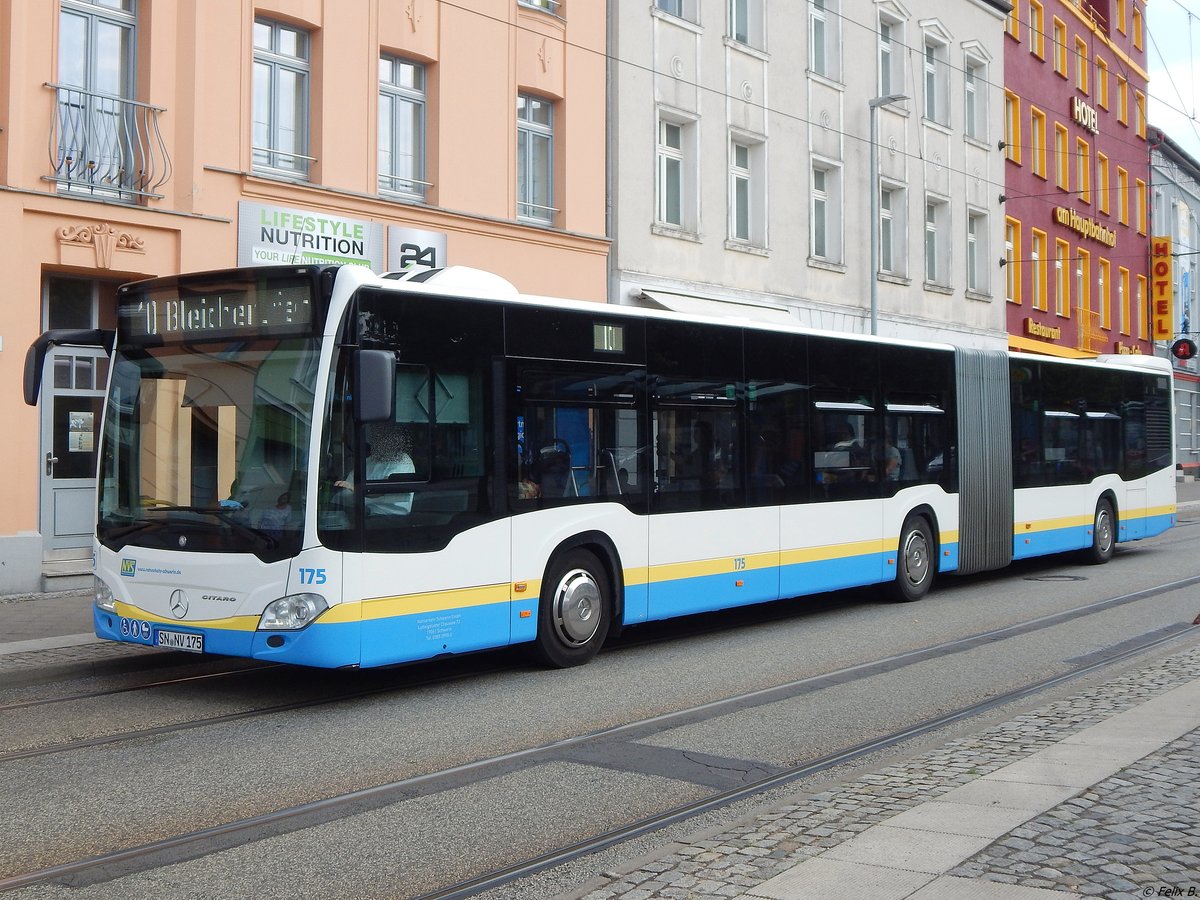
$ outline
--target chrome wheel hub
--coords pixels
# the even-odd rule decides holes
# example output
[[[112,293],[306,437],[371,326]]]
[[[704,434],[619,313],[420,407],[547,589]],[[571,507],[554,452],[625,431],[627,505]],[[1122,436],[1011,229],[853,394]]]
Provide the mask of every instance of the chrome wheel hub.
[[[923,534],[918,531],[913,531],[908,535],[903,548],[902,561],[904,568],[904,575],[908,582],[914,586],[922,584],[928,575],[930,563],[929,554],[929,546]]]
[[[554,596],[553,614],[555,629],[565,643],[576,646],[585,644],[594,637],[600,624],[602,599],[598,585],[590,573],[582,569],[573,569],[566,573],[560,581]]]

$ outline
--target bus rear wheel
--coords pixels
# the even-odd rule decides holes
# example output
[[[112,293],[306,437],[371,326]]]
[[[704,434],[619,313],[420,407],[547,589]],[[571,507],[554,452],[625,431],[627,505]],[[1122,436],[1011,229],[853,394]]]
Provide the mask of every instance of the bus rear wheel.
[[[930,526],[925,518],[918,515],[905,520],[901,533],[898,549],[896,579],[888,585],[891,599],[902,602],[918,601],[929,592],[933,581],[936,550]]]
[[[1098,565],[1108,562],[1114,556],[1116,539],[1116,521],[1112,505],[1108,500],[1103,498],[1098,501],[1095,513],[1092,531],[1093,540],[1091,547],[1084,551],[1084,558],[1087,563]]]
[[[593,554],[585,550],[575,549],[553,561],[543,582],[539,606],[537,635],[534,647],[535,656],[546,665],[562,668],[580,665],[587,662],[597,654],[608,634],[611,611],[609,581],[605,569]]]

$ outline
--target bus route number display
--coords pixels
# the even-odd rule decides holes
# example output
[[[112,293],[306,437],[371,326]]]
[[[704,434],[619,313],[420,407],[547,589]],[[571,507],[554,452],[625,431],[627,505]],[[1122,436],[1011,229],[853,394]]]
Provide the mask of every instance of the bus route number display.
[[[313,322],[312,290],[306,279],[301,284],[225,286],[206,291],[201,288],[159,289],[122,298],[119,313],[121,333],[127,340],[137,341],[160,339],[164,341],[217,339],[311,333]]]

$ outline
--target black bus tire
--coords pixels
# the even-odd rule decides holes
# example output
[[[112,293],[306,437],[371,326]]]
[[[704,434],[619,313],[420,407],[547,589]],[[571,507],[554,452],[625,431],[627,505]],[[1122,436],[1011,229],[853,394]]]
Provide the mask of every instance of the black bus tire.
[[[932,585],[937,556],[936,548],[929,523],[923,516],[915,515],[907,518],[901,531],[896,560],[897,567],[896,578],[887,586],[890,599],[900,602],[912,602],[920,599],[928,593]]]
[[[611,620],[611,592],[606,571],[597,558],[588,550],[574,549],[554,559],[548,568],[542,587],[539,605],[537,635],[533,649],[535,657],[545,665],[558,668],[572,667],[586,663],[596,655],[607,637]]]
[[[1102,498],[1097,502],[1092,531],[1092,545],[1083,552],[1085,561],[1089,564],[1096,565],[1101,565],[1108,562],[1113,556],[1115,552],[1116,536],[1116,519],[1113,508],[1109,500]]]

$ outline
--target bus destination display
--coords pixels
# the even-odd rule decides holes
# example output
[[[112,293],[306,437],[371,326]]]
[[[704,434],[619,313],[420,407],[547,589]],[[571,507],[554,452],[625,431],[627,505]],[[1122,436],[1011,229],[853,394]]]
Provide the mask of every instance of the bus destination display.
[[[134,342],[157,341],[207,340],[280,335],[310,334],[313,326],[312,284],[307,278],[299,282],[267,284],[214,285],[209,289],[202,285],[155,289],[122,297],[119,310],[121,338]]]

